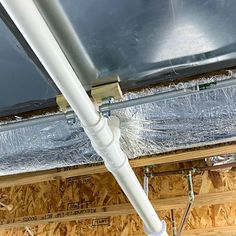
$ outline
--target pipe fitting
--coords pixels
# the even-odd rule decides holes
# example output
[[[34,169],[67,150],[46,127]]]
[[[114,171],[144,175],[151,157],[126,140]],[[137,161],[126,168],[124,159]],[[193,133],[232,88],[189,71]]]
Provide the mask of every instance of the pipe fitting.
[[[161,230],[159,232],[149,233],[146,231],[146,227],[144,227],[144,229],[147,235],[150,236],[166,236],[167,235],[166,232],[166,223],[163,219],[161,222],[162,226]]]
[[[120,125],[119,119],[116,117],[107,118],[100,116],[99,120],[96,124],[92,126],[88,126],[82,125],[86,133],[90,139],[92,145],[95,150],[104,160],[106,167],[110,170],[108,171],[112,172],[121,167],[128,160],[126,156],[122,150],[121,151],[119,140],[121,136],[119,125]],[[116,156],[116,158],[113,157]],[[113,155],[110,154],[112,153]]]

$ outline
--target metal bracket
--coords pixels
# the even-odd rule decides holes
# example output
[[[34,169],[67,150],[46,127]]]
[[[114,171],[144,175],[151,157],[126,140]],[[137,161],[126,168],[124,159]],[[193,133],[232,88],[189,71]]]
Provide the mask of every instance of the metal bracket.
[[[74,124],[76,120],[76,116],[72,109],[67,109],[65,112],[65,117],[68,125],[70,125]]]
[[[104,104],[110,104],[114,102],[114,97],[108,97],[102,100],[103,105]],[[102,113],[103,116],[108,118],[109,117],[111,116],[111,111],[110,110]]]

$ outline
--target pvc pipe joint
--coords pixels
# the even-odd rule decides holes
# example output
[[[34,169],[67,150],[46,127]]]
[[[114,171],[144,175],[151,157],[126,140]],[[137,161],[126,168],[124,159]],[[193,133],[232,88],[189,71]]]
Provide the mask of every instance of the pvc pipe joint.
[[[163,219],[161,222],[162,226],[161,231],[152,233],[148,233],[146,229],[146,227],[144,227],[144,229],[145,233],[149,236],[166,236],[167,235],[166,232],[166,223]]]
[[[121,167],[126,163],[128,159],[124,152],[121,150],[119,140],[121,136],[120,127],[119,129],[120,123],[119,118],[115,117],[110,117],[110,119],[101,116],[100,119],[97,124],[96,124],[92,126],[88,126],[82,125],[82,126],[89,138],[90,136],[91,143],[93,147],[96,151],[104,160],[106,166],[110,172],[114,172],[115,171]],[[111,159],[111,153],[113,153],[116,157]],[[108,128],[108,125],[110,129],[106,129]]]

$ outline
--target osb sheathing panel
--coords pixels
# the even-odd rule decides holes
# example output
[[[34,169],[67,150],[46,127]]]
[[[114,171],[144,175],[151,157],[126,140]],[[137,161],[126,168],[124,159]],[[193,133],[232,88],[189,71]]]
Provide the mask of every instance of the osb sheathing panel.
[[[92,220],[87,220],[79,222],[56,223],[45,225],[38,226],[29,228],[34,235],[47,236],[56,235],[54,236],[75,235],[101,236],[106,235],[116,236],[120,235],[124,236],[131,235],[144,235],[143,232],[141,220],[135,215],[131,215],[128,217],[124,216],[114,217],[110,218],[108,224],[99,226],[93,226]],[[23,236],[27,235],[26,230],[24,229],[13,229],[15,230],[4,231],[6,232],[0,231],[1,235],[6,236],[13,236],[11,235]]]
[[[102,225],[94,225],[94,220],[86,220],[75,222],[51,223],[51,224],[35,226],[29,228],[33,235],[48,236],[56,235],[57,236],[68,236],[68,235],[72,236],[76,235],[99,236],[108,235],[115,236],[140,235],[144,236],[142,220],[141,222],[140,218],[136,215],[130,215],[128,216],[121,216],[105,218],[103,220],[106,222]],[[29,235],[23,227],[18,229],[5,230],[0,230],[0,235],[7,236],[11,236],[15,235],[20,236],[24,236]]]
[[[232,203],[221,205],[204,206],[199,208],[192,208],[187,221],[185,225],[185,230],[189,230],[193,229],[204,228],[218,227],[225,226],[235,226],[236,224],[236,200],[235,203]],[[183,214],[183,209],[175,211],[175,214],[177,225],[180,223],[181,218]]]
[[[108,205],[126,203],[127,199],[110,173],[104,173],[91,176],[86,176],[70,178],[65,180],[60,180],[45,182],[17,187],[7,188],[0,190],[0,198],[2,203],[7,204],[13,208],[10,212],[4,209],[0,210],[0,218],[5,219],[67,210],[71,203],[77,202],[80,206],[87,207],[91,207]],[[93,226],[93,220],[63,223],[58,224],[54,223],[30,228],[37,235],[143,235],[143,227],[138,215],[127,216],[109,217],[109,224],[102,226]],[[186,230],[219,226],[236,225],[235,219],[236,213],[236,203],[231,204],[201,207],[193,209],[186,225]],[[234,171],[228,173],[206,172],[203,174],[198,174],[193,176],[194,191],[196,194],[203,193],[236,190],[236,175]],[[175,176],[170,176],[150,178],[149,193],[150,199],[166,198],[186,195],[187,190],[186,177],[177,175]],[[182,168],[186,168],[190,165],[202,165],[202,162],[195,162],[190,164],[171,165],[156,167],[152,170],[157,171],[161,171]],[[15,229],[13,230],[1,230],[0,235],[30,235],[23,229]],[[139,168],[135,170],[141,182],[143,182],[143,169]],[[169,212],[162,212],[158,213],[168,221],[168,229],[170,229],[169,220]],[[177,222],[179,222],[183,213],[183,209],[175,211]]]
[[[45,225],[34,226],[29,228],[34,235],[47,236],[54,235],[58,236],[67,235],[89,235],[93,236],[112,235],[116,236],[121,235],[125,236],[128,235],[145,235],[143,232],[143,226],[141,221],[137,215],[131,215],[127,216],[112,217],[103,219],[104,224],[99,226],[94,225],[94,220],[86,220],[75,222],[53,223]],[[228,204],[223,206],[219,205],[209,207],[193,208],[185,227],[185,231],[187,230],[203,228],[208,229],[213,227],[226,226],[231,226],[236,225],[235,218],[235,214],[236,204]],[[20,228],[22,229],[2,230],[0,231],[0,235],[7,236],[17,235],[21,236],[29,235],[26,231],[26,229]],[[175,213],[178,225],[183,213],[184,212],[180,210]],[[158,212],[160,216],[169,222],[168,212]],[[170,233],[170,228],[168,224],[168,229]],[[217,214],[213,213],[216,209]]]

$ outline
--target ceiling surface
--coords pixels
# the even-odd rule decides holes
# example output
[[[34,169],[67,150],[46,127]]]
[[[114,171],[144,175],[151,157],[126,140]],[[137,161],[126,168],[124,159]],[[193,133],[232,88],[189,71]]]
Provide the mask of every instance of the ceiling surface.
[[[89,91],[91,86],[113,81],[110,76],[118,74],[121,80],[121,87],[125,90],[142,87],[161,82],[229,67],[236,65],[236,29],[235,25],[236,19],[236,1],[232,0],[144,0],[86,0],[50,0],[37,0],[38,6],[62,47],[68,59],[74,67],[84,87]],[[0,112],[1,116],[50,106],[55,104],[54,98],[59,92],[55,85],[51,82],[50,77],[13,24],[1,6],[0,13],[1,17],[0,24]],[[50,4],[55,4],[62,10],[70,27],[75,34],[76,40],[70,42],[64,28],[55,25],[59,18],[55,12],[47,10]],[[77,48],[80,43],[79,53],[83,52],[89,64],[80,76],[81,61],[77,54],[72,55]]]

